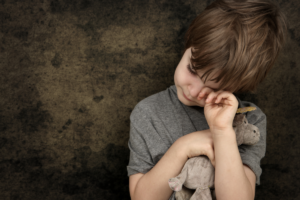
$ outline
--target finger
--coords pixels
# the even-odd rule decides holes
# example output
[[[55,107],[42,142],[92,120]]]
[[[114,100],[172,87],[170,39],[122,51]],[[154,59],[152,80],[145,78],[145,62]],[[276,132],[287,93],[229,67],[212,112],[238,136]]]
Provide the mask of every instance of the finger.
[[[219,95],[218,95],[215,101],[215,103],[219,104],[217,103],[223,103],[224,97],[225,96]]]
[[[214,102],[216,104],[224,103],[225,102],[222,100],[226,100],[226,99],[231,93],[224,91],[218,91],[214,97],[213,101],[211,102]]]
[[[207,96],[206,103],[210,103],[210,102],[214,103],[215,102],[214,99],[223,91],[219,91],[215,92],[212,92]]]
[[[204,87],[201,91],[197,98],[198,100],[202,100],[200,99],[207,97],[212,91],[213,93],[213,90],[207,87]]]
[[[206,103],[210,103],[212,99],[216,96],[216,93],[215,92],[211,92],[207,97],[206,99]]]
[[[229,104],[230,101],[234,100],[234,95],[228,92],[222,92],[222,93],[218,95],[216,100],[215,103],[218,103]]]

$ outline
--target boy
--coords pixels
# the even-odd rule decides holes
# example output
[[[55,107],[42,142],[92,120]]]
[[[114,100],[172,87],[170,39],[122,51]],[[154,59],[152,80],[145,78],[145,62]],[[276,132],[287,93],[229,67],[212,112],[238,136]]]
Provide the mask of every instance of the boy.
[[[170,87],[166,90],[148,97],[137,104],[130,117],[131,122],[130,137],[128,144],[130,149],[130,159],[128,168],[130,196],[134,200],[160,200],[175,199],[173,191],[168,187],[168,180],[178,175],[188,158],[206,154],[215,167],[215,192],[218,200],[243,200],[254,199],[255,193],[255,184],[260,184],[260,177],[261,173],[260,160],[264,157],[266,148],[266,116],[255,104],[238,99],[232,92],[253,92],[272,67],[284,42],[285,24],[284,17],[277,7],[267,0],[217,0],[209,6],[193,21],[186,34],[185,52],[175,71],[174,79],[175,85]],[[253,106],[258,108],[246,114],[248,122],[255,125],[259,128],[261,135],[260,141],[255,145],[251,146],[243,145],[237,147],[235,135],[232,124],[237,107]]]

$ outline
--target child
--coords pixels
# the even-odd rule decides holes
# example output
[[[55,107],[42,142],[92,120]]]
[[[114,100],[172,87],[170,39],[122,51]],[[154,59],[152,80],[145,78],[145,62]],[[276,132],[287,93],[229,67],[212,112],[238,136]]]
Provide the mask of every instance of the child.
[[[242,101],[233,94],[233,92],[253,92],[261,81],[265,78],[270,69],[273,65],[283,44],[286,27],[284,17],[274,4],[266,0],[217,0],[209,6],[193,21],[186,34],[185,50],[183,56],[176,69],[174,77],[175,84],[164,91],[155,94],[139,102],[132,112],[130,117],[131,123],[129,144],[130,152],[130,160],[126,170],[128,170],[130,195],[133,200],[160,200],[175,199],[174,194],[167,183],[169,179],[178,175],[188,159],[200,155],[206,155],[215,167],[215,192],[218,200],[228,199],[232,200],[236,199],[241,200],[254,199],[255,193],[255,185],[260,183],[261,168],[260,163],[266,152],[266,116],[256,105],[250,102]],[[257,126],[261,134],[260,140],[257,144],[252,146],[242,145],[237,148],[236,137],[231,124],[238,107],[255,106],[257,109],[246,114],[248,122]]]

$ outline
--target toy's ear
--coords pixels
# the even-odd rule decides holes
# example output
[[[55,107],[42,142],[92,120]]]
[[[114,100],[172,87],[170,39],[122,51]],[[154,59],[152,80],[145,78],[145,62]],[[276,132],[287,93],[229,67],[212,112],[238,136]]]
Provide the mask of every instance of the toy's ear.
[[[236,114],[233,121],[233,127],[235,127],[242,124],[243,122],[244,124],[245,115],[243,114]]]

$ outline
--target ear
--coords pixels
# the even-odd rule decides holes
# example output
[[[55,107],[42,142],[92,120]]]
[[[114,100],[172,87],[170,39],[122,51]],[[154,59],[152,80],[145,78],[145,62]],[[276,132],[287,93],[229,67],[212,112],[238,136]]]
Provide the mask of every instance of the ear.
[[[233,127],[235,127],[242,124],[244,122],[245,116],[244,114],[236,114],[233,121]]]

